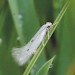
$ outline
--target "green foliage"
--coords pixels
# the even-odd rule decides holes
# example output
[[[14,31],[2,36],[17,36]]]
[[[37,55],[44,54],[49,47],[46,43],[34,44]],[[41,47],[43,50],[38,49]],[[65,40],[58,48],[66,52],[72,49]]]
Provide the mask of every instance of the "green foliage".
[[[29,75],[29,73],[32,75],[46,75],[49,73],[49,75],[74,75],[75,73],[75,45],[75,33],[74,35],[75,29],[75,14],[74,16],[75,10],[75,1],[73,0],[69,1],[69,0],[34,0],[36,1],[32,0],[1,0],[0,3],[0,75]],[[11,55],[11,51],[13,47],[20,47],[26,44],[33,36],[37,32],[41,25],[45,24],[48,20],[49,21],[53,22],[53,27],[52,27],[49,32],[51,40],[48,40],[47,34],[44,42],[45,46],[40,45],[36,53],[33,57],[28,63],[28,64],[29,65],[25,64],[26,65],[21,67],[17,65]],[[49,66],[53,61],[51,63],[51,61],[53,58],[51,60],[47,61],[47,59],[49,59],[54,55],[56,55],[56,61],[54,61],[53,66],[49,71]],[[51,35],[54,35],[54,30],[55,32],[55,37],[54,37]],[[51,39],[51,36],[53,37]],[[69,5],[70,2],[70,7]],[[60,24],[59,26],[57,25]],[[68,10],[66,9],[68,8]],[[67,12],[65,11],[67,10]],[[57,30],[56,28],[57,26]],[[52,39],[53,38],[53,42]],[[66,15],[65,13],[66,12]]]
[[[53,64],[52,63],[55,57],[55,56],[52,58],[43,65],[36,74],[37,75],[47,75],[50,68],[52,68]]]

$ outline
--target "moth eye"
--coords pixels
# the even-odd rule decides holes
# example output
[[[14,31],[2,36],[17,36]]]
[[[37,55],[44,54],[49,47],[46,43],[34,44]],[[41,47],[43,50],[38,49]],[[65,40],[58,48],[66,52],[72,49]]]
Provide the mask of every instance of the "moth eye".
[[[29,51],[29,49],[26,50]]]

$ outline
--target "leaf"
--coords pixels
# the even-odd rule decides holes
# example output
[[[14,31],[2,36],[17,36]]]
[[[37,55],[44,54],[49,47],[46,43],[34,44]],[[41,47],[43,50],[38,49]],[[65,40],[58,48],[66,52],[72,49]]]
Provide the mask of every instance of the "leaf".
[[[75,71],[74,66],[75,68],[74,63],[75,65],[75,33],[74,35],[75,29],[75,13],[74,15],[75,11],[75,3],[74,5],[75,1],[75,0],[71,0],[71,4],[69,8],[68,7],[68,11],[67,11],[65,16],[61,23],[60,22],[61,26],[58,30],[60,30],[56,33],[60,36],[58,36],[59,38],[58,42],[59,40],[59,47],[60,47],[58,51],[59,51],[58,54],[59,52],[58,56],[58,60],[57,63],[59,64],[56,68],[55,66],[56,71],[56,75],[63,75],[61,74],[66,75],[75,75],[73,74]]]
[[[24,36],[23,35],[23,31],[22,26],[23,22],[22,19],[23,15],[21,14],[20,13],[17,1],[15,0],[8,0],[8,1],[10,8],[13,19],[15,26],[16,29],[19,37],[20,37],[20,40],[21,44],[24,44],[26,40]]]
[[[48,72],[50,68],[52,68],[53,63],[52,65],[54,58],[55,60],[55,56],[54,56],[42,66],[36,74],[37,75],[47,75]]]
[[[1,11],[0,14],[0,34],[3,28],[6,17],[8,10],[8,8],[6,8],[6,9]]]

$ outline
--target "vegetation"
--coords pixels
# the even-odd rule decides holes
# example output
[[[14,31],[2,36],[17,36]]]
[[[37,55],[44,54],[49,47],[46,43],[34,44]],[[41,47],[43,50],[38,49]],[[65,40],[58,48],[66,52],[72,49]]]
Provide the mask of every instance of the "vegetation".
[[[34,0],[36,1],[28,0],[0,0],[0,75],[74,75],[75,73],[75,36],[74,31],[75,31],[74,27],[75,29],[75,14],[74,16],[75,11],[75,7],[74,0]],[[53,25],[49,32],[50,40],[48,40],[47,34],[46,36],[44,44],[44,46],[40,45],[35,54],[24,66],[20,66],[16,63],[12,57],[11,52],[13,47],[21,47],[25,45],[36,33],[42,25],[46,23],[47,22],[51,22]]]

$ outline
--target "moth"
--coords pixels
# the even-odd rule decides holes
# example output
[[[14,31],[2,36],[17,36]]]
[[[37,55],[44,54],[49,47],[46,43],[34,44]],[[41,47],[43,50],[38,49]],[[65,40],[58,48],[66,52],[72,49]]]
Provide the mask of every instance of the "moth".
[[[24,64],[32,57],[33,53],[34,55],[37,49],[40,45],[40,44],[44,42],[44,39],[49,30],[52,25],[52,23],[50,22],[48,22],[42,26],[38,31],[26,45],[20,48],[13,48],[12,51],[12,56],[14,59],[18,64],[20,66],[24,65]],[[43,43],[43,45],[44,45],[44,44]]]

